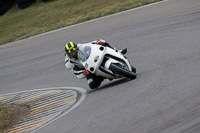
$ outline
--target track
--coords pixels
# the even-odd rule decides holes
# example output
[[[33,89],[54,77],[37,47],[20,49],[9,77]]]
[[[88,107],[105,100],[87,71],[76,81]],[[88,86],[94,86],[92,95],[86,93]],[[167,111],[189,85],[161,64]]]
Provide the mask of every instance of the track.
[[[0,94],[54,87],[67,87],[71,86],[85,88],[87,91],[87,95],[84,101],[72,111],[46,126],[36,131],[39,133],[105,133],[200,133],[200,88],[200,36],[200,0],[170,0],[160,3],[113,15],[85,23],[80,24],[38,36],[8,44],[0,47]],[[121,49],[127,46],[128,50],[127,56],[137,69],[138,75],[136,80],[115,80],[111,82],[105,81],[98,90],[92,91],[88,88],[86,80],[77,79],[73,74],[68,72],[64,66],[64,46],[67,41],[84,42],[95,40],[100,38],[104,39],[117,48]]]

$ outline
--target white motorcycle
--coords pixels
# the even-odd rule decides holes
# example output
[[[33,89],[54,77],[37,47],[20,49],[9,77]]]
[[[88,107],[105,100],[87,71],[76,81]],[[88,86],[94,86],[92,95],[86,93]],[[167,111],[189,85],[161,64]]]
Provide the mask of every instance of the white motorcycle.
[[[136,77],[136,69],[132,66],[128,60],[122,53],[117,50],[112,49],[108,47],[100,46],[102,45],[85,44],[80,47],[78,51],[78,57],[83,66],[90,72],[103,77],[111,80],[114,79],[126,77],[126,78],[135,79]]]

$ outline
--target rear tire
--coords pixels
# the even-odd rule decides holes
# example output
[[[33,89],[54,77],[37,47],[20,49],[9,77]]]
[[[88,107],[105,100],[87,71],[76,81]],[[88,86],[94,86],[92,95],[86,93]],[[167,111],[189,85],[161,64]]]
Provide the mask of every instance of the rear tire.
[[[119,74],[123,76],[131,79],[135,79],[136,78],[136,74],[134,72],[127,70],[122,67],[115,64],[111,64],[109,68],[109,69],[115,73]]]

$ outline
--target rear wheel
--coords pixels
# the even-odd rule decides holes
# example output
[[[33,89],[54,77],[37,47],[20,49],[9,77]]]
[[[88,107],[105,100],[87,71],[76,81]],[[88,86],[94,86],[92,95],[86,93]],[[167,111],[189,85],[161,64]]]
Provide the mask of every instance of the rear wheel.
[[[136,74],[133,72],[125,69],[121,66],[115,64],[111,64],[109,68],[109,69],[115,73],[122,75],[124,77],[130,78],[131,79],[135,79],[136,78]]]

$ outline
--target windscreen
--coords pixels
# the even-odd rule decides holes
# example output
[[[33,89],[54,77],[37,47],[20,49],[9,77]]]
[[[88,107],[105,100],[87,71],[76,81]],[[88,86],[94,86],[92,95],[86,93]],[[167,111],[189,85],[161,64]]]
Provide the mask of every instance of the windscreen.
[[[88,45],[83,45],[79,47],[78,52],[78,58],[83,62],[84,62],[89,58],[91,51],[91,47]]]

